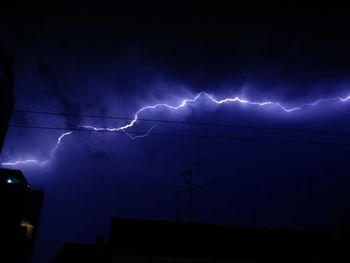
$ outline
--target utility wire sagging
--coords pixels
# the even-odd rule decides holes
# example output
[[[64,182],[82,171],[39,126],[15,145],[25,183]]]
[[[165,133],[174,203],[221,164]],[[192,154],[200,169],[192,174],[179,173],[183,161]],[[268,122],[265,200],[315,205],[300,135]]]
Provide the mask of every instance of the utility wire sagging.
[[[276,139],[269,139],[253,137],[230,136],[210,135],[193,134],[171,133],[152,132],[144,131],[128,131],[127,133],[134,135],[143,135],[148,133],[149,136],[161,136],[184,137],[194,138],[209,139],[219,139],[241,141],[261,142],[268,143],[279,143],[306,144],[323,145],[346,146],[350,146],[350,143],[341,143],[329,141],[298,140]],[[17,128],[35,129],[54,130],[70,131],[79,132],[108,133],[125,134],[124,131],[97,130],[89,129],[83,127],[79,128],[68,128],[48,126],[41,126],[19,125],[11,125],[8,127]]]
[[[48,129],[55,129],[68,130],[69,136],[74,131],[79,131],[83,130],[99,132],[122,132],[127,134],[130,139],[142,138],[149,135],[187,137],[195,138],[218,139],[223,139],[258,142],[273,142],[314,144],[333,145],[349,145],[347,143],[332,141],[300,140],[278,139],[247,137],[240,136],[222,135],[192,134],[167,133],[153,132],[154,124],[148,131],[141,133],[134,131],[130,131],[140,119],[140,115],[145,112],[153,110],[162,109],[177,111],[191,104],[197,103],[199,100],[204,99],[211,103],[219,105],[224,104],[242,104],[258,107],[258,108],[273,107],[278,109],[287,114],[292,114],[293,112],[300,111],[310,107],[322,106],[325,103],[345,103],[350,101],[350,95],[343,97],[321,98],[309,103],[305,103],[292,107],[286,106],[279,102],[269,101],[255,101],[239,98],[241,97],[228,97],[223,99],[219,99],[211,95],[204,91],[202,91],[191,97],[183,99],[179,104],[173,105],[165,103],[159,103],[142,107],[134,113],[134,118],[128,118],[128,123],[121,126],[106,128],[80,124],[75,127],[49,127],[30,125],[13,124],[12,127],[23,128]],[[236,128],[275,130],[284,131],[320,133],[343,135],[347,135],[347,132],[338,132],[279,128],[259,127],[247,126],[245,127],[236,125]],[[190,123],[158,120],[157,124],[164,123],[193,125],[210,126],[219,127],[220,124],[223,127],[233,127],[233,124],[194,123]],[[83,115],[74,114],[31,111],[20,111],[29,114],[63,115],[68,116],[82,117]],[[7,165],[27,163],[27,160],[19,160],[21,161],[6,162]],[[61,142],[61,135],[53,148],[55,153]],[[111,118],[112,117],[106,116],[86,115],[85,117]],[[150,121],[157,122],[154,120],[150,120],[144,119],[142,121]],[[45,163],[53,158],[54,154],[52,154],[49,159]],[[35,159],[35,163],[44,163]],[[139,133],[135,136],[132,136],[132,133]]]
[[[139,118],[138,121],[143,122],[161,123],[177,125],[202,126],[208,126],[228,128],[251,129],[258,130],[262,130],[283,131],[290,132],[313,133],[323,134],[346,135],[350,135],[350,132],[338,131],[321,130],[313,129],[289,128],[281,127],[257,126],[236,124],[232,123],[222,123],[204,122],[182,121],[167,120],[155,119],[151,119]],[[48,115],[70,117],[74,117],[83,118],[81,117],[90,118],[102,119],[121,120],[132,120],[135,118],[129,117],[112,116],[108,116],[89,114],[76,114],[56,112],[39,111],[25,110],[16,110],[13,112],[18,113],[32,114],[43,115]]]

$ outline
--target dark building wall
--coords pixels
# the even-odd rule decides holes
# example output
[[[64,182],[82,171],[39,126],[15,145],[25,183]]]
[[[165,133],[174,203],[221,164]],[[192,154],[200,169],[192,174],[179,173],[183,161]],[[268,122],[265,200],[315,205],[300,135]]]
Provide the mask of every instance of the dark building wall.
[[[40,216],[44,198],[42,188],[31,186],[26,180],[21,171],[17,170],[4,169],[0,169],[0,253],[0,262],[30,263],[30,261],[35,242],[37,230],[39,224]]]
[[[12,65],[14,61],[13,57],[12,57],[6,53],[0,42],[0,154],[2,149],[7,131],[9,122],[14,108],[15,100],[13,93],[14,76],[12,70]]]

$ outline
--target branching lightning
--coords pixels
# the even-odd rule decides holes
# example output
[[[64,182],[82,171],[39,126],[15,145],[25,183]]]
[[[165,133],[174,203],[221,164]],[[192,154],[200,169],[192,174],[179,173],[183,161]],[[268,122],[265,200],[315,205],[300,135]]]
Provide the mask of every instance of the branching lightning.
[[[346,102],[350,101],[350,95],[343,97],[321,98],[312,102],[302,104],[292,107],[288,107],[279,102],[267,101],[252,101],[238,97],[219,99],[203,91],[191,98],[187,98],[177,105],[172,105],[164,103],[159,103],[152,105],[148,105],[141,108],[134,114],[134,118],[130,122],[123,126],[117,127],[97,127],[89,125],[79,125],[78,128],[87,129],[85,130],[101,131],[118,132],[123,131],[131,139],[143,138],[151,134],[152,130],[158,126],[156,125],[152,126],[145,134],[134,136],[127,132],[127,130],[135,125],[139,119],[139,116],[144,112],[161,108],[163,108],[177,111],[178,110],[185,107],[191,103],[194,103],[203,98],[208,100],[208,101],[216,104],[237,103],[242,104],[253,105],[261,107],[276,107],[285,112],[290,113],[303,110],[308,107],[316,107],[322,103],[339,102]],[[73,131],[62,133],[57,140],[55,145],[51,151],[48,158],[44,160],[30,159],[13,161],[3,162],[1,164],[2,166],[13,167],[27,164],[42,165],[49,163],[51,161],[62,142],[65,136],[72,135]]]
[[[70,131],[64,133],[59,136],[53,149],[51,150],[48,158],[44,160],[28,159],[24,160],[20,160],[12,162],[2,162],[1,165],[6,166],[16,166],[20,165],[27,164],[44,165],[51,161],[51,160],[54,156],[57,150],[61,144],[64,137],[72,134],[73,132],[74,131]]]
[[[150,128],[148,129],[150,130],[146,131],[148,132],[140,135],[137,135],[133,136],[133,135],[129,133],[124,130],[123,130],[127,135],[130,139],[134,139],[146,137],[146,136],[150,135],[151,131],[159,125],[156,125],[158,124],[154,125]]]

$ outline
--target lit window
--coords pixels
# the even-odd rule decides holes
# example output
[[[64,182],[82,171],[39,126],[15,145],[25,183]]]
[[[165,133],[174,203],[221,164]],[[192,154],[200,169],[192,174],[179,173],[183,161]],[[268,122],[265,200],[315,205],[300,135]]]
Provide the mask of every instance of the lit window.
[[[26,236],[31,239],[32,237],[34,226],[24,217],[23,217],[21,222],[20,225],[21,227],[25,227],[26,231]]]
[[[6,182],[8,184],[26,184],[26,183],[23,179],[19,178],[11,177],[7,177]]]
[[[9,184],[13,184],[14,182],[12,179],[8,179],[5,181]]]

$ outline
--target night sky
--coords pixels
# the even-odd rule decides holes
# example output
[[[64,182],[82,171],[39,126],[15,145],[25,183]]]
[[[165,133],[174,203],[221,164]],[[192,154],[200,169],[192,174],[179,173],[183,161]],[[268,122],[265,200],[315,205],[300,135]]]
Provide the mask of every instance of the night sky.
[[[0,38],[6,48],[16,59],[14,66],[16,105],[11,124],[23,127],[10,127],[0,162],[32,159],[49,161],[42,165],[32,163],[10,167],[22,170],[30,183],[44,186],[45,198],[33,262],[49,262],[64,242],[95,242],[96,234],[108,234],[111,216],[174,221],[177,207],[182,221],[189,219],[185,194],[176,200],[176,191],[185,188],[181,172],[203,158],[203,162],[193,170],[195,183],[216,182],[195,192],[195,222],[201,222],[326,231],[350,230],[350,176],[349,172],[350,134],[350,102],[339,100],[350,96],[350,10],[342,6],[281,4],[238,1],[231,5],[207,4],[156,4],[88,2],[77,4],[18,4],[0,9]],[[192,99],[202,90],[219,100],[236,97],[255,102],[273,101],[289,108],[302,106],[301,110],[287,112],[275,104],[264,106],[236,102],[217,104],[204,97],[175,111],[164,107],[142,111],[139,122],[126,131],[132,136],[145,134],[152,128],[148,137],[132,139],[124,132],[95,132],[81,128],[82,125],[117,128],[128,124],[141,107],[163,103],[177,107],[185,99]],[[52,151],[60,135],[72,130],[72,134],[65,136],[56,150]],[[324,98],[314,106],[305,105]]]

